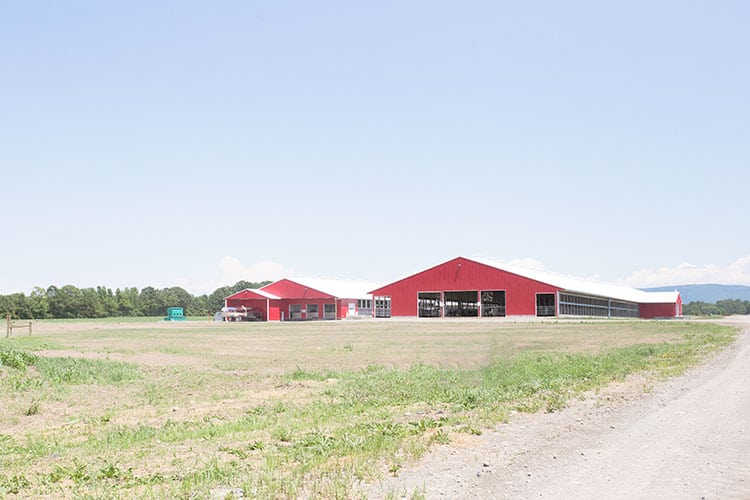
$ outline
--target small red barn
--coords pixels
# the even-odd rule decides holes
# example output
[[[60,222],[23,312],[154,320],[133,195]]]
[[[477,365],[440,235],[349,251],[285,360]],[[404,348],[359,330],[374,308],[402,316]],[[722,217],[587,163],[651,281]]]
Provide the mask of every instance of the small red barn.
[[[340,319],[355,316],[371,316],[371,302],[366,293],[359,290],[355,283],[338,280],[315,280],[331,286],[344,294],[338,296],[324,292],[316,288],[287,279],[282,279],[258,289],[246,289],[224,298],[224,310],[239,311],[240,318],[269,321]]]

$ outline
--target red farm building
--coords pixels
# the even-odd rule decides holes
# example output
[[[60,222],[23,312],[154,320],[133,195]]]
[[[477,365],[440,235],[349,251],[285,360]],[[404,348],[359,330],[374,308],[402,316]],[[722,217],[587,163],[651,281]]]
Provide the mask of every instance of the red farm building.
[[[374,304],[373,317],[481,317],[514,316],[563,317],[577,316],[594,317],[671,318],[682,316],[682,302],[679,292],[647,292],[620,285],[603,284],[536,270],[526,270],[489,260],[458,257],[403,279],[371,291]]]
[[[372,304],[366,291],[371,284],[333,280],[311,279],[316,288],[287,279],[282,279],[258,289],[246,289],[224,298],[223,317],[228,320],[290,321],[307,320],[328,320],[372,316]],[[320,291],[317,287],[319,282],[339,295]]]

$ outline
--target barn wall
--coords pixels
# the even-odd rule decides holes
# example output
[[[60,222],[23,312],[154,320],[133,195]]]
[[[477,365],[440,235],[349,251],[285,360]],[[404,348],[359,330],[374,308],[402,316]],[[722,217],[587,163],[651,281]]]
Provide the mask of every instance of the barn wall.
[[[555,293],[558,288],[463,258],[457,258],[374,291],[373,296],[391,296],[391,316],[417,316],[417,292],[432,292],[474,290],[506,290],[506,315],[536,315],[536,293]]]
[[[658,304],[640,304],[640,315],[643,319],[666,318],[670,318],[675,317],[676,305],[675,303],[660,303]],[[677,307],[681,316],[681,301],[678,300]]]
[[[280,301],[272,301],[269,306],[268,321],[279,321],[281,317],[280,314]]]
[[[320,319],[324,319],[324,304],[335,304],[334,300],[330,299],[286,299],[282,300],[282,310],[284,313],[284,320],[290,320],[289,305],[299,305],[301,309],[306,312],[302,315],[302,319],[311,320]],[[314,317],[310,316],[309,312],[307,309],[308,304],[316,304],[318,307],[318,314]]]
[[[338,299],[337,302],[337,319],[344,319],[348,317],[348,312],[349,304],[354,304],[355,308],[355,315],[356,311],[357,299]]]

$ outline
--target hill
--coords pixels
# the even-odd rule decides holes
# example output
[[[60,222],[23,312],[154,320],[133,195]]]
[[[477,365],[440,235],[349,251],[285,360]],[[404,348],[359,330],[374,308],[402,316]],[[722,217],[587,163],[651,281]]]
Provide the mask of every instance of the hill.
[[[714,303],[720,300],[729,299],[750,300],[750,286],[740,285],[704,284],[690,284],[648,288],[644,288],[645,291],[668,291],[679,290],[683,299],[683,303],[688,303],[696,301],[700,301],[708,303]]]

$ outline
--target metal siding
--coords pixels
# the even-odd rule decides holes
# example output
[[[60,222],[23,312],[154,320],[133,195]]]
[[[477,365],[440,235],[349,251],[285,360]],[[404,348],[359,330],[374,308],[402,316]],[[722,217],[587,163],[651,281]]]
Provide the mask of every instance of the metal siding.
[[[681,314],[681,302],[679,297],[677,303],[672,302],[670,303],[646,304],[640,304],[639,308],[640,312],[640,317],[644,319],[665,318],[670,318],[675,317],[676,305]]]
[[[348,316],[348,308],[351,303],[355,304],[355,315],[357,310],[357,299],[340,299],[336,301],[336,313],[337,319],[346,319]]]
[[[506,315],[536,315],[536,293],[555,293],[558,288],[463,258],[457,258],[374,291],[372,296],[391,296],[391,316],[417,316],[417,293],[426,290],[440,291],[477,290],[506,290]]]
[[[280,321],[280,301],[273,301],[269,307],[268,318],[269,321]]]
[[[301,309],[306,311],[302,319],[323,319],[324,315],[324,304],[334,304],[334,300],[308,299],[286,299],[282,301],[283,306],[282,311],[284,311],[284,319],[289,321],[289,305],[299,305]],[[318,305],[318,316],[314,318],[307,317],[307,304],[314,304]]]

